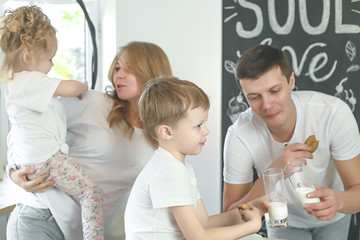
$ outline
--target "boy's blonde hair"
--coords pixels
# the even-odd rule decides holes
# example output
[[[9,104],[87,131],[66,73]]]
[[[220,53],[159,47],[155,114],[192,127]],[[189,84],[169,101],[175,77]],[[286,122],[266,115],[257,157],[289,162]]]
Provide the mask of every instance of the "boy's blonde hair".
[[[158,126],[163,124],[175,127],[179,121],[187,116],[187,111],[199,107],[203,108],[204,110],[208,110],[210,106],[210,102],[208,97],[203,90],[193,83],[189,81],[179,79],[175,77],[160,77],[151,80],[147,83],[139,101],[139,109],[140,119],[142,122],[144,128],[154,139],[158,139],[155,129]]]
[[[32,56],[39,50],[49,50],[50,44],[48,40],[52,37],[55,39],[56,32],[55,28],[51,25],[50,19],[42,12],[41,8],[34,5],[23,6],[13,10],[6,10],[2,19],[0,27],[0,46],[4,54],[3,63],[0,72],[1,77],[12,79],[14,72],[14,68],[22,55],[26,53],[30,56]]]

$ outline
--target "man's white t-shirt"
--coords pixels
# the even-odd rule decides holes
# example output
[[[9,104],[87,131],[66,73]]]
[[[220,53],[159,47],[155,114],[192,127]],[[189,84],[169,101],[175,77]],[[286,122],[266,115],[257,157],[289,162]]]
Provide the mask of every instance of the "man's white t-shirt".
[[[54,93],[61,81],[60,79],[52,78],[43,73],[34,71],[24,71],[19,73],[15,73],[13,80],[9,82],[5,93],[6,107],[11,127],[7,140],[8,148],[8,162],[13,164],[28,165],[38,164],[47,160],[60,149],[65,142],[66,134],[66,121],[64,108],[58,98],[53,97]]]
[[[163,148],[158,148],[150,160],[141,172],[136,180],[129,197],[125,212],[125,227],[126,239],[130,240],[139,239],[162,239],[166,240],[177,239],[185,239],[178,226],[175,219],[170,210],[170,207],[177,206],[193,205],[197,210],[197,200],[201,199],[197,186],[197,181],[193,169],[189,163],[183,164]]]
[[[240,114],[239,118],[233,125],[229,127],[224,144],[224,181],[231,184],[245,184],[253,181],[253,174],[252,167],[255,166],[258,174],[261,174],[275,159],[279,157],[284,147],[288,144],[299,142],[304,142],[308,136],[315,135],[319,142],[318,148],[314,153],[314,159],[307,160],[306,171],[308,174],[307,178],[315,184],[336,190],[343,191],[343,185],[340,177],[332,159],[341,160],[347,160],[356,157],[360,152],[360,143],[359,130],[355,119],[350,109],[341,99],[321,93],[309,91],[299,91],[297,92],[292,92],[292,98],[296,108],[296,113],[297,117],[295,129],[292,137],[289,142],[283,143],[275,141],[266,125],[250,108],[246,111]],[[345,215],[339,213],[329,221],[321,221],[306,213],[297,197],[295,192],[288,179],[285,182],[286,194],[288,198],[289,217],[288,221],[290,226],[299,227],[319,227],[337,221]]]

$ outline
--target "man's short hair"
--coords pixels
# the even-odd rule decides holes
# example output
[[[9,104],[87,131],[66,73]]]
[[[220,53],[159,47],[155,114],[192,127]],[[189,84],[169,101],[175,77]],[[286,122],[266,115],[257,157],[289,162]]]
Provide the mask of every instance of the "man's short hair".
[[[289,82],[292,71],[292,69],[287,57],[284,52],[280,49],[267,45],[263,45],[257,44],[244,52],[241,56],[237,62],[236,67],[236,82],[240,88],[240,80],[245,79],[250,79],[254,80],[276,67],[280,67],[282,73],[286,78],[288,82]]]

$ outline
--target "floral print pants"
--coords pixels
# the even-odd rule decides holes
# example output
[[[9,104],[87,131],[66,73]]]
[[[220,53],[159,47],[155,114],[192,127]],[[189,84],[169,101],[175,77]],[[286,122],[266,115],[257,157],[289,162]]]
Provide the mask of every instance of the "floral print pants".
[[[49,173],[49,178],[46,180],[52,180],[55,182],[54,186],[71,196],[79,200],[81,207],[82,216],[83,234],[85,240],[103,240],[104,231],[103,226],[102,206],[103,194],[102,190],[94,180],[81,168],[79,164],[75,163],[68,155],[64,154],[59,151],[48,160],[42,163],[34,165],[22,165],[21,168],[28,167],[35,168],[36,172],[28,176],[29,180],[34,179],[45,173]]]

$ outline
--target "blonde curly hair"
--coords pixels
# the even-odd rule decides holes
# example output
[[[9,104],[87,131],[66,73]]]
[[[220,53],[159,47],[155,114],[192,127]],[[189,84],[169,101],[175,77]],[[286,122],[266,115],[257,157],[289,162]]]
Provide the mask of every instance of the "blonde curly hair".
[[[40,7],[33,5],[28,6],[23,6],[13,10],[7,9],[2,17],[0,28],[0,46],[4,54],[3,58],[3,63],[0,70],[1,77],[7,79],[12,80],[14,73],[14,69],[21,56],[26,53],[30,56],[34,55],[34,53],[41,49],[48,50],[49,48],[49,38],[52,37],[56,39],[56,29],[51,25],[51,21],[43,12]]]

